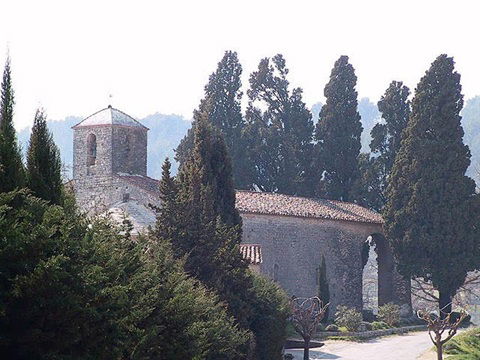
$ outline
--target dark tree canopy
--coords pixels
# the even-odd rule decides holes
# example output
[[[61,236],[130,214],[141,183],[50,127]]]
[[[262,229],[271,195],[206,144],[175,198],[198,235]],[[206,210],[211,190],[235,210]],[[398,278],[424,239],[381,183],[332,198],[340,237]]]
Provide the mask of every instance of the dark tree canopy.
[[[14,93],[12,85],[10,62],[10,58],[7,58],[3,74],[1,87],[0,118],[0,192],[7,192],[24,186],[25,182],[24,168],[13,122],[14,100]]]
[[[249,104],[246,115],[247,123],[246,136],[248,143],[248,154],[253,170],[253,174],[251,187],[264,191],[276,192],[295,195],[311,195],[314,181],[312,176],[313,152],[313,124],[311,114],[302,99],[302,91],[299,87],[291,90],[287,78],[288,71],[283,56],[279,54],[270,59],[266,58],[262,59],[257,70],[250,75]]]
[[[361,146],[361,138],[362,128],[360,116],[357,110],[357,93],[355,89],[357,80],[353,66],[349,62],[347,56],[341,56],[335,63],[329,81],[324,90],[326,101],[320,112],[319,120],[316,126],[315,136],[320,154],[323,174],[317,191],[317,195],[331,199],[347,201],[355,201],[360,176],[358,162]]]
[[[453,58],[441,54],[433,63],[417,86],[412,104],[412,112],[401,143],[389,180],[385,210],[385,230],[399,264],[399,270],[404,276],[421,277],[431,281],[434,287],[440,292],[440,309],[450,303],[452,297],[463,283],[467,272],[478,266],[480,244],[475,229],[478,223],[478,201],[473,180],[464,175],[470,163],[470,153],[468,147],[462,143],[463,132],[460,114],[463,104],[459,74],[455,71]]]
[[[40,109],[36,112],[31,134],[29,146],[27,154],[27,168],[26,179],[27,187],[32,190],[33,195],[48,201],[52,204],[60,204],[62,197],[62,187],[61,164],[59,151],[53,140],[51,133],[48,131],[45,113]]]
[[[376,210],[381,211],[386,202],[385,193],[387,185],[387,181],[394,163],[395,157],[400,147],[402,134],[407,124],[410,113],[409,89],[401,82],[393,81],[389,86],[384,94],[378,103],[378,108],[382,115],[382,122],[375,125],[371,132],[371,139],[370,148],[373,155],[372,159],[368,154],[361,154],[359,161],[363,185],[364,197],[362,202],[367,206]]]
[[[239,329],[218,298],[197,281],[185,275],[182,262],[174,260],[169,243],[165,241],[152,241],[142,237],[133,242],[126,231],[124,236],[118,233],[128,227],[119,228],[104,219],[88,219],[71,210],[57,206],[48,206],[46,202],[21,190],[0,194],[0,231],[2,238],[0,249],[0,301],[2,308],[0,319],[0,353],[7,359],[69,359],[74,360],[103,359],[238,359],[249,338],[248,332]]]
[[[233,170],[233,177],[236,188],[244,189],[248,181],[248,167],[246,163],[247,158],[244,155],[244,149],[242,143],[242,134],[245,124],[241,110],[241,100],[242,96],[241,87],[241,80],[242,68],[236,52],[230,51],[226,51],[215,72],[210,75],[209,81],[205,87],[205,97],[200,104],[199,109],[194,112],[194,119],[192,127],[176,149],[176,159],[181,165],[187,161],[194,146],[194,133],[201,113],[208,111],[208,119],[213,126],[220,131],[223,136],[229,155],[230,154]]]

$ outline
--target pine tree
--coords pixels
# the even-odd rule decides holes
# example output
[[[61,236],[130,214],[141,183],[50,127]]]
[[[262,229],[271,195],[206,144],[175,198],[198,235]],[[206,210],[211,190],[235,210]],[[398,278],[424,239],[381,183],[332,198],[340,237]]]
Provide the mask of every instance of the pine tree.
[[[52,204],[60,204],[62,201],[62,192],[61,163],[58,149],[54,142],[51,134],[48,130],[44,111],[39,108],[36,112],[31,134],[29,146],[27,154],[27,163],[26,184],[33,194],[38,197],[48,201]]]
[[[241,100],[242,96],[241,87],[241,80],[242,68],[236,52],[230,51],[226,51],[215,72],[210,75],[209,81],[205,87],[205,97],[201,102],[199,109],[194,112],[194,120],[191,128],[182,140],[176,150],[176,159],[181,165],[187,161],[194,146],[194,139],[195,129],[202,113],[208,110],[208,118],[211,124],[221,132],[231,159],[233,171],[233,177],[236,188],[242,189],[246,188],[248,181],[248,167],[244,153],[243,139],[242,134],[245,124],[243,116],[241,112]]]
[[[261,60],[257,70],[250,75],[249,104],[246,115],[247,121],[247,127],[245,131],[249,158],[254,170],[251,187],[266,191],[297,195],[311,195],[314,181],[312,177],[313,151],[313,127],[312,116],[302,99],[302,91],[299,87],[290,90],[287,75],[289,71],[282,55],[278,54],[271,59],[267,58]]]
[[[410,91],[402,82],[393,81],[389,86],[379,102],[378,103],[378,108],[382,115],[383,122],[375,124],[371,132],[372,139],[370,144],[370,148],[373,155],[372,159],[366,154],[361,154],[359,162],[362,175],[363,187],[365,193],[363,204],[380,212],[386,203],[385,193],[388,177],[392,169],[395,157],[400,147],[402,133],[407,124],[410,113],[410,102],[408,99]]]
[[[360,153],[362,127],[357,109],[357,93],[355,89],[357,79],[353,67],[348,61],[348,56],[341,56],[335,63],[329,81],[324,90],[326,102],[321,110],[319,120],[316,126],[315,136],[323,167],[324,173],[321,179],[317,195],[331,199],[347,201],[354,201],[357,197],[360,174],[359,172],[358,157]]]
[[[386,234],[397,258],[399,271],[406,277],[421,277],[431,282],[439,292],[439,307],[448,313],[451,309],[451,301],[457,290],[463,284],[467,272],[478,266],[480,244],[475,229],[478,223],[478,199],[475,193],[475,183],[464,174],[470,162],[470,153],[468,147],[462,143],[463,132],[460,114],[463,104],[459,74],[455,71],[453,58],[441,54],[432,64],[417,86],[412,104],[412,112],[390,175],[387,191],[387,203],[384,210]]]
[[[13,123],[14,93],[12,86],[10,62],[10,58],[7,58],[4,70],[1,88],[0,119],[0,192],[6,192],[23,187],[25,183],[24,168],[20,151],[17,141],[15,129]]]

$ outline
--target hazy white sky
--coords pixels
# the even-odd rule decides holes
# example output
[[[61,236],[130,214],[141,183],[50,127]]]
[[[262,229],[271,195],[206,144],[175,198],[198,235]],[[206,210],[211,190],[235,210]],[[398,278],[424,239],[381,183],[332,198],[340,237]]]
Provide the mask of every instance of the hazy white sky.
[[[309,106],[324,99],[323,89],[335,60],[342,54],[348,55],[357,72],[359,96],[377,101],[391,80],[403,80],[412,90],[424,72],[437,55],[445,52],[455,57],[466,98],[480,94],[480,7],[477,0],[398,0],[306,1],[256,0],[136,1],[0,0],[0,60],[2,64],[8,47],[12,60],[13,78],[17,101],[15,119],[18,128],[31,125],[36,106],[43,105],[51,119],[60,119],[68,115],[85,116],[109,104],[108,94],[113,94],[112,105],[138,118],[154,112],[183,114],[188,119],[202,96],[203,86],[226,49],[237,50],[244,69],[244,86],[246,91],[249,72],[255,69],[260,59],[280,52],[284,54],[289,68],[291,84],[304,88],[305,101]]]

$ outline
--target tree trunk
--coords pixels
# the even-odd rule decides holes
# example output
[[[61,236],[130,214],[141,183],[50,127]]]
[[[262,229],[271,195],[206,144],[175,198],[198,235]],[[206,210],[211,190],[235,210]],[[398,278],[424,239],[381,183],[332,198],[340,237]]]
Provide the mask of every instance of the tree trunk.
[[[304,338],[304,360],[309,360],[309,348],[310,338]]]
[[[438,345],[437,346],[437,360],[443,360],[443,347],[441,343]]]
[[[452,303],[451,305],[452,300],[452,296],[453,295],[448,292],[439,291],[439,302],[440,318],[443,319],[445,318],[447,314],[451,313],[452,309]]]

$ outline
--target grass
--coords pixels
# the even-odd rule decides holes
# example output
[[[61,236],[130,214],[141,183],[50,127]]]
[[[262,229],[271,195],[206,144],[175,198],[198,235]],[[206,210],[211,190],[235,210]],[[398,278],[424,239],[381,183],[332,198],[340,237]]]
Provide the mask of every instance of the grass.
[[[468,330],[458,335],[448,342],[445,346],[445,353],[451,355],[446,359],[465,360],[480,360],[480,328],[476,328],[474,329]]]

